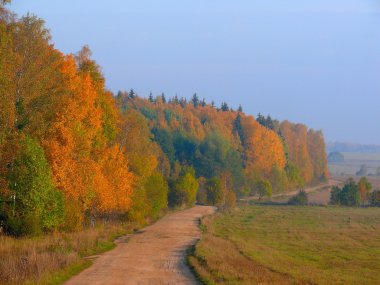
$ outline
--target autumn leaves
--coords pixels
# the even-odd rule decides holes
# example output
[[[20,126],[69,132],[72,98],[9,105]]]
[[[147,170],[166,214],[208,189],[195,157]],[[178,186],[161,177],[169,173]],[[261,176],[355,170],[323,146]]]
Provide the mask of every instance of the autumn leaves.
[[[141,98],[133,91],[120,93],[116,96],[105,89],[105,81],[98,65],[91,57],[91,52],[87,46],[75,55],[64,55],[49,44],[50,37],[41,20],[33,16],[16,19],[7,10],[1,9],[0,17],[0,198],[8,200],[11,195],[16,195],[15,205],[1,204],[0,217],[7,225],[7,231],[14,234],[33,234],[43,231],[80,229],[94,216],[121,217],[142,223],[159,217],[168,206],[177,207],[193,205],[200,193],[205,203],[221,205],[234,205],[236,196],[260,194],[262,185],[274,192],[278,192],[316,182],[327,177],[326,158],[322,133],[306,129],[303,125],[267,120],[257,120],[243,113],[241,109],[234,111],[225,104],[219,108],[200,100],[195,94],[190,102],[183,98],[166,98],[164,94],[147,99]],[[199,183],[204,186],[198,194]]]

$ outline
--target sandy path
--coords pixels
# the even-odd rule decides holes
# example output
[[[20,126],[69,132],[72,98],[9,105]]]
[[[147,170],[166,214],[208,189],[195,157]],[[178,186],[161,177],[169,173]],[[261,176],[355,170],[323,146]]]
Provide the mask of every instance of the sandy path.
[[[185,255],[186,249],[200,238],[200,231],[198,227],[199,218],[207,214],[211,214],[216,210],[212,207],[202,206],[196,206],[190,209],[170,214],[166,216],[154,224],[145,228],[138,233],[131,236],[127,242],[119,243],[116,248],[100,256],[91,267],[90,267],[64,284],[71,285],[76,284],[80,285],[89,284],[93,285],[98,284],[105,284],[116,285],[121,284],[146,285],[150,284],[155,285],[166,284],[198,284],[195,278],[185,264]]]

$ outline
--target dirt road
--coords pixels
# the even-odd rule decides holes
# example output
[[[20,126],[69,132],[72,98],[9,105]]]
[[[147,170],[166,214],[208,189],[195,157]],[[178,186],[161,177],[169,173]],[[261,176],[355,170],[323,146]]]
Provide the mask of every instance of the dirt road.
[[[313,204],[318,204],[325,205],[329,203],[330,197],[330,191],[333,186],[339,186],[343,184],[342,180],[336,179],[329,179],[328,182],[315,186],[308,187],[303,190],[308,194],[309,202]],[[284,193],[276,194],[271,197],[271,201],[275,202],[284,203],[288,201],[290,197],[295,195],[300,191],[298,190],[288,192]],[[240,200],[244,201],[255,200],[259,200],[259,197],[253,196],[255,197],[247,197]]]
[[[128,241],[119,243],[115,249],[104,254],[97,258],[92,266],[70,280],[64,284],[71,285],[100,284],[104,285],[108,284],[113,285],[123,284],[144,285],[157,285],[198,284],[195,278],[185,264],[185,253],[187,248],[196,242],[200,235],[200,231],[198,227],[199,218],[205,215],[211,214],[216,210],[212,207],[202,206],[197,206],[190,209],[170,214],[166,216],[154,224],[145,228],[138,233],[131,236]]]

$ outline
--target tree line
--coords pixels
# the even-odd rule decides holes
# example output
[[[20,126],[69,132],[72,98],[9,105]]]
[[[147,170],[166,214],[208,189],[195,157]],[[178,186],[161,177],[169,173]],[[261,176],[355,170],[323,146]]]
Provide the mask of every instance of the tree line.
[[[233,206],[237,197],[255,194],[267,195],[319,182],[328,176],[324,140],[321,132],[308,129],[305,125],[274,120],[267,116],[264,121],[260,115],[257,119],[244,113],[241,106],[235,111],[224,101],[220,108],[199,98],[196,94],[189,100],[175,96],[169,99],[163,94],[142,98],[133,90],[114,94],[105,88],[105,79],[98,64],[92,59],[90,50],[86,45],[78,53],[66,55],[55,48],[43,21],[35,16],[27,15],[19,18],[4,7],[4,0],[0,7],[0,221],[7,232],[14,235],[35,234],[57,230],[79,230],[94,218],[120,218],[142,223],[157,218],[169,207],[184,207],[193,205],[197,201],[206,204]]]

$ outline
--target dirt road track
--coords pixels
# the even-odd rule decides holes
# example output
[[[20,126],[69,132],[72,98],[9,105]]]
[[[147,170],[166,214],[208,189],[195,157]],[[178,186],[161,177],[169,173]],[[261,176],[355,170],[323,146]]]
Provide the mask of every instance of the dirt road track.
[[[147,227],[136,234],[131,236],[128,241],[119,243],[116,248],[100,256],[91,267],[69,280],[65,285],[82,285],[89,284],[94,285],[98,284],[107,285],[131,284],[136,285],[161,285],[198,284],[195,278],[185,264],[185,253],[187,248],[196,242],[200,235],[200,231],[198,227],[199,218],[205,215],[211,214],[216,210],[212,207],[202,206],[196,206],[190,209],[170,214],[152,225]]]
[[[339,186],[343,184],[343,181],[333,178],[335,179],[329,179],[328,182],[324,183],[318,185],[305,188],[304,191],[309,194],[309,202],[319,204],[327,204],[330,199],[330,190],[332,186]],[[287,192],[273,195],[271,198],[271,201],[278,202],[284,202],[288,200],[292,196],[296,195],[300,190],[295,190],[293,191]],[[255,196],[250,196],[252,197],[247,197],[240,199],[242,201],[259,200],[259,197]]]

